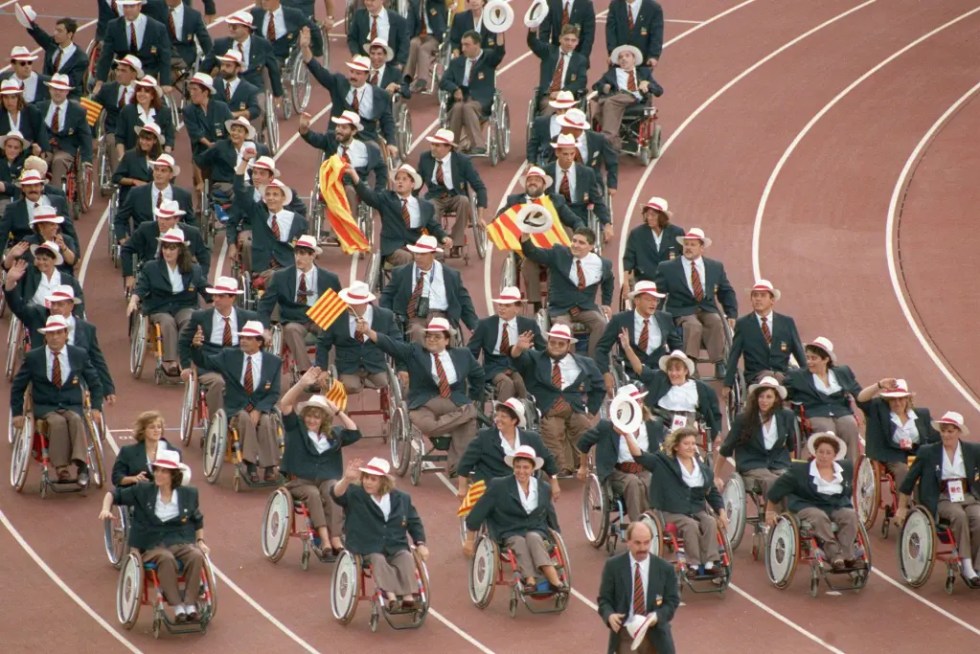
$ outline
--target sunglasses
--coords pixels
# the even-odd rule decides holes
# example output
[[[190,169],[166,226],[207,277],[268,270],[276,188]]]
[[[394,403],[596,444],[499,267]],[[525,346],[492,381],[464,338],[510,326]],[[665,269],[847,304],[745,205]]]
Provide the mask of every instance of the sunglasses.
[[[27,67],[31,66],[32,62],[18,61],[13,61],[14,65],[19,66]]]

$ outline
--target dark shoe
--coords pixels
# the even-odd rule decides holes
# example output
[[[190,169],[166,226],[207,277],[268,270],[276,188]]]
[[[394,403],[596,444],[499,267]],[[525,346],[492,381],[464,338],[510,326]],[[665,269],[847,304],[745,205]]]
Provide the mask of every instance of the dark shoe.
[[[694,567],[687,567],[685,574],[688,579],[694,579],[698,577],[699,573],[698,569]]]
[[[724,379],[727,371],[725,362],[717,362],[715,365],[715,377],[718,379]]]
[[[263,478],[265,482],[273,482],[277,480],[277,475],[275,467],[270,466],[265,469]]]
[[[57,481],[66,481],[70,479],[70,472],[67,466],[56,468]]]
[[[255,483],[259,483],[259,478],[257,469],[254,463],[246,462],[246,473],[248,478],[250,482]]]
[[[838,557],[832,560],[831,563],[832,568],[836,571],[839,570],[843,570],[845,567],[845,562],[843,558]]]
[[[175,614],[175,624],[182,624],[186,623],[188,618],[186,614],[182,612]]]
[[[429,86],[429,81],[421,79],[417,79],[411,83],[411,88],[410,86],[412,92],[421,92],[427,90]]]
[[[410,599],[406,598],[403,598],[401,603],[402,609],[414,609],[416,605],[416,601],[414,598]]]
[[[472,156],[484,156],[487,154],[487,150],[486,146],[481,148],[473,148],[468,152]]]
[[[192,622],[197,622],[200,620],[200,616],[196,608],[187,611],[186,616],[187,621]]]

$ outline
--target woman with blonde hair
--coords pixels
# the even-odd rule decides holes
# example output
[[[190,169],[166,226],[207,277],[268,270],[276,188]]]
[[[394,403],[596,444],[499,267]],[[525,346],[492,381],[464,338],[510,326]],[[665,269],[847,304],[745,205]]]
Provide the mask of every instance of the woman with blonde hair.
[[[179,449],[170,444],[164,437],[165,424],[162,414],[156,410],[149,410],[138,414],[133,427],[133,443],[122,447],[118,454],[112,470],[112,481],[115,486],[126,486],[143,482],[153,482],[152,464],[158,457],[158,452],[170,450],[180,453]]]

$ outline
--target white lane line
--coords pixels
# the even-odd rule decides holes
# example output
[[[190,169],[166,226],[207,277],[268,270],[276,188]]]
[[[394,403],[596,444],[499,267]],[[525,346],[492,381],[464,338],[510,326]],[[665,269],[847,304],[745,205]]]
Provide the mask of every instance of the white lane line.
[[[945,23],[911,42],[874,66],[840,92],[817,113],[811,119],[797,135],[786,149],[768,179],[758,205],[753,228],[752,243],[752,259],[754,278],[759,279],[762,275],[760,263],[760,240],[762,224],[768,200],[777,179],[789,158],[799,144],[809,133],[819,120],[831,110],[839,102],[861,84],[900,56],[937,34],[980,11],[980,7],[976,7]]]
[[[141,650],[139,649],[104,619],[99,614],[65,583],[59,575],[53,571],[50,567],[21,535],[4,513],[0,509],[0,521],[18,544],[44,573],[90,617],[124,647],[135,654],[141,654]]]
[[[730,584],[730,588],[757,607],[790,628],[811,640],[834,654],[845,654],[844,652],[787,618],[764,603],[760,601],[734,584]]]
[[[953,114],[980,89],[979,83],[962,96],[932,125],[919,142],[907,160],[894,187],[888,209],[885,233],[887,263],[893,290],[906,320],[922,348],[947,380],[974,409],[980,412],[980,404],[971,392],[962,385],[933,347],[932,343],[921,330],[916,316],[908,304],[903,283],[899,276],[895,250],[895,232],[900,210],[900,204],[904,199],[905,190],[913,170],[923,151],[931,142],[935,135]]]
[[[494,654],[493,650],[490,649],[464,631],[437,611],[430,607],[429,614],[441,622],[462,638],[485,654]]]
[[[872,572],[911,597],[918,600],[935,611],[978,636],[980,636],[980,629],[968,623],[927,599],[920,596],[902,584],[877,569],[872,569]]]
[[[650,163],[641,178],[632,196],[627,211],[622,217],[623,225],[620,231],[620,252],[624,252],[626,242],[629,232],[628,227],[630,218],[633,214],[640,195],[644,188],[648,179],[671,146],[697,117],[726,92],[747,76],[768,62],[803,40],[832,24],[863,8],[872,4],[877,0],[869,0],[841,13],[789,41],[753,64],[726,84],[710,97],[682,122],[663,145],[660,157]],[[624,272],[621,256],[618,263],[618,273],[621,280]]]

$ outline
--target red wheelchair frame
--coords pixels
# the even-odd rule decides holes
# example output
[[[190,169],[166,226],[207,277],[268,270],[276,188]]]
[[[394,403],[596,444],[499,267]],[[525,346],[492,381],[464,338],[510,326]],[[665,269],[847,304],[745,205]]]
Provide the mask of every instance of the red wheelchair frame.
[[[379,620],[382,615],[390,627],[395,630],[416,629],[422,626],[428,613],[430,600],[428,569],[417,550],[413,547],[411,552],[414,559],[417,586],[416,601],[412,607],[401,607],[389,610],[384,593],[376,585],[371,592],[367,592],[367,581],[373,578],[371,567],[361,556],[344,549],[338,557],[332,577],[331,590],[331,607],[334,618],[344,625],[350,624],[355,614],[357,606],[363,600],[371,603],[370,627],[372,632],[376,632]],[[411,622],[404,622],[392,616],[411,616]]]
[[[641,515],[641,521],[645,522],[653,534],[651,553],[664,559],[665,550],[674,554],[673,564],[677,573],[679,590],[682,591],[685,585],[694,593],[723,593],[731,583],[732,571],[732,549],[725,532],[716,524],[716,540],[720,554],[721,574],[713,575],[699,575],[690,579],[686,574],[687,567],[684,540],[679,534],[675,524],[663,520],[658,511],[650,510]],[[700,582],[710,581],[711,586]]]
[[[304,501],[295,499],[287,488],[280,487],[270,495],[264,514],[262,543],[263,553],[270,562],[277,563],[284,556],[290,538],[298,538],[302,543],[301,566],[304,571],[308,569],[313,544],[319,536],[312,523],[307,505]],[[284,528],[288,523],[288,531]]]
[[[139,553],[131,550],[122,565],[117,590],[116,606],[118,619],[125,629],[132,629],[138,620],[140,609],[144,605],[153,607],[153,617],[152,628],[154,637],[159,638],[162,626],[171,634],[206,633],[210,621],[214,619],[217,610],[216,585],[210,561],[206,555],[202,566],[200,592],[197,602],[200,608],[200,620],[195,622],[175,623],[167,614],[165,608],[166,603],[160,584],[155,564],[143,562]],[[178,559],[178,586],[187,582]]]

